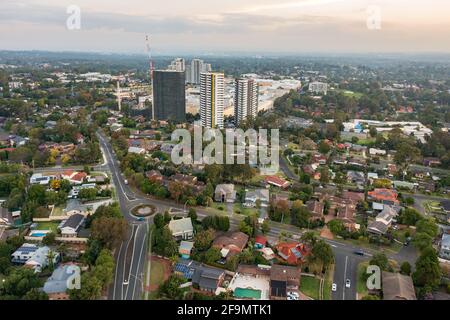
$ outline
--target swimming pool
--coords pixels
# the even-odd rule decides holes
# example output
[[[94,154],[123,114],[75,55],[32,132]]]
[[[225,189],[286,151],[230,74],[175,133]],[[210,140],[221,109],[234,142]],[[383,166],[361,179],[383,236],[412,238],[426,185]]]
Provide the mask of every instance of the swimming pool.
[[[257,290],[250,288],[236,288],[234,291],[234,296],[237,298],[244,298],[257,299],[257,300],[261,299],[261,290]]]
[[[32,233],[31,236],[34,237],[42,237],[46,236],[46,233]]]

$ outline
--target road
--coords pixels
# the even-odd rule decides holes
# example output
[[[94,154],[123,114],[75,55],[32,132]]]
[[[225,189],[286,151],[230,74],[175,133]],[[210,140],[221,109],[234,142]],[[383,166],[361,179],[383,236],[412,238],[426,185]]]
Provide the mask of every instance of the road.
[[[105,158],[105,163],[100,165],[111,174],[112,181],[117,191],[117,195],[121,210],[130,225],[130,230],[127,240],[122,243],[116,254],[117,260],[114,282],[109,291],[109,299],[116,300],[132,300],[141,299],[143,290],[145,260],[147,256],[147,237],[149,225],[153,223],[152,218],[140,223],[131,213],[131,209],[141,204],[153,204],[159,212],[169,211],[181,215],[186,214],[184,206],[169,200],[161,200],[140,193],[131,189],[125,182],[109,141],[103,135],[99,134],[100,146]],[[340,300],[356,300],[357,267],[359,262],[369,259],[375,251],[364,249],[366,254],[363,258],[353,253],[360,248],[347,243],[324,239],[331,246],[335,256],[335,264],[334,281],[337,285],[337,291],[333,293],[332,298]],[[298,237],[302,236],[302,232],[294,226],[287,225],[271,222],[268,237],[276,240],[282,232]],[[231,228],[238,229],[240,221],[245,217],[237,214],[229,213]],[[198,217],[202,218],[211,215],[211,211],[201,207],[196,208]],[[390,257],[402,263],[405,257],[400,253]],[[345,279],[351,279],[351,288],[345,288]],[[407,261],[413,259],[409,252]]]

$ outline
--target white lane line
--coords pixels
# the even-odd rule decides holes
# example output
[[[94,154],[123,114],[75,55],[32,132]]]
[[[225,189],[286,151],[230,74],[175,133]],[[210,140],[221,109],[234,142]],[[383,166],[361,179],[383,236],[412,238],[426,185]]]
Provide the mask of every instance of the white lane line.
[[[120,260],[121,250],[122,250],[123,242],[122,242],[120,246],[119,253],[117,259],[115,274],[114,288],[113,291],[113,300],[115,300],[116,287],[117,283],[118,270],[117,265]]]
[[[130,279],[132,272],[133,264],[135,253],[136,241],[138,232],[140,225],[138,225],[136,229],[136,232],[134,236],[133,246],[132,257],[130,266],[128,276],[128,285],[126,289],[125,295],[125,299],[127,299],[128,295],[128,291],[130,286]]]
[[[137,277],[139,276],[141,276],[137,274],[139,270],[142,256],[142,254],[144,247],[147,235],[148,234],[145,234],[143,240],[141,247],[140,254],[138,262],[135,276],[135,280],[132,295],[132,299],[130,300],[134,300],[134,296],[136,289],[136,285]],[[139,278],[141,279],[141,285],[143,289],[143,278]]]
[[[131,239],[128,239],[127,245],[126,247],[124,260],[123,265],[123,280],[125,280],[125,277],[127,254],[129,247],[131,241],[129,241],[133,238],[129,238]],[[123,297],[124,285],[122,281],[121,299],[122,301],[123,299]],[[134,231],[134,224],[132,227],[132,232],[131,236],[133,237]]]
[[[343,291],[343,300],[345,300],[345,296],[346,280],[347,265],[348,263],[348,257],[347,255],[345,261],[344,276]]]

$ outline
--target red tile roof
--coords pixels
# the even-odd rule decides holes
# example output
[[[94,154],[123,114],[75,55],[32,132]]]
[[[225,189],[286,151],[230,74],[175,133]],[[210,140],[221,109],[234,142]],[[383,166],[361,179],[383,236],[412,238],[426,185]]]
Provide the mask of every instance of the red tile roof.
[[[271,184],[278,187],[285,188],[288,186],[289,186],[289,182],[277,176],[269,176],[265,177],[265,183]]]

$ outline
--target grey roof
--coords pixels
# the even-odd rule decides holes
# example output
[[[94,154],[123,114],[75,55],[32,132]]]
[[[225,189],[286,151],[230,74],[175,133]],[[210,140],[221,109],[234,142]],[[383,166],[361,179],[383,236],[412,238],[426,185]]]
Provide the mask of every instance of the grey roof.
[[[62,228],[66,227],[70,227],[74,229],[77,229],[81,224],[84,219],[84,216],[81,214],[75,214],[71,216],[66,220],[62,227]]]
[[[218,286],[218,282],[220,278],[223,274],[224,270],[203,265],[198,265],[195,269],[192,279],[192,283],[197,284],[204,289],[209,289],[216,290]]]
[[[72,199],[68,200],[66,207],[64,210],[65,212],[69,212],[73,210],[85,211],[87,210],[87,206],[82,204],[78,199]]]
[[[387,232],[388,228],[388,226],[380,221],[374,221],[370,223],[369,224],[367,230],[381,234],[385,234]]]
[[[444,246],[450,248],[450,234],[445,233],[442,235],[441,246]]]
[[[48,278],[44,285],[43,290],[45,292],[48,294],[66,292],[67,288],[67,280],[71,275],[72,274],[68,272],[68,267],[71,265],[63,265],[65,266],[61,266],[54,270],[51,277]]]

